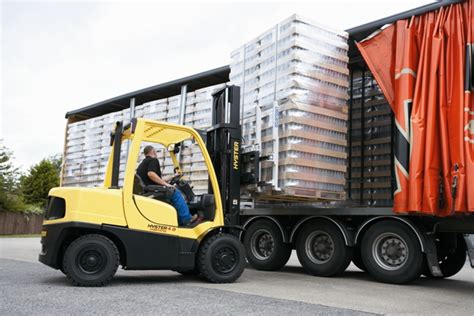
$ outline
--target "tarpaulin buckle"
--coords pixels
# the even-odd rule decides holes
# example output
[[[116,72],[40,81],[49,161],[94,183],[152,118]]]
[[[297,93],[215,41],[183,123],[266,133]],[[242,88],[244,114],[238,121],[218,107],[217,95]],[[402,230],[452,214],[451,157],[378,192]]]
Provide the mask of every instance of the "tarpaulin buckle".
[[[457,192],[457,188],[458,180],[457,171],[458,173],[459,167],[457,163],[453,166],[454,172],[455,173],[457,174],[453,177],[451,189],[452,199],[452,208],[451,213],[454,214],[455,212],[455,200]]]

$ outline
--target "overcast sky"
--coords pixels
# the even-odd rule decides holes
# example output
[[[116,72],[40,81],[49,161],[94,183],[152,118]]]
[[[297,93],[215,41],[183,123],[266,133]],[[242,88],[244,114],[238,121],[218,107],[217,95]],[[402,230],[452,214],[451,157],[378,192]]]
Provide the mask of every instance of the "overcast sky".
[[[228,64],[231,51],[292,14],[297,13],[334,27],[344,29],[362,24],[432,2],[416,0],[378,1],[312,1],[308,3],[241,2],[225,3],[221,1],[213,3],[101,2],[73,2],[67,1],[45,2],[1,1],[1,71],[0,136],[8,147],[14,151],[16,164],[25,170],[30,166],[45,157],[62,152],[66,120],[63,116],[66,112],[122,94],[167,81]]]

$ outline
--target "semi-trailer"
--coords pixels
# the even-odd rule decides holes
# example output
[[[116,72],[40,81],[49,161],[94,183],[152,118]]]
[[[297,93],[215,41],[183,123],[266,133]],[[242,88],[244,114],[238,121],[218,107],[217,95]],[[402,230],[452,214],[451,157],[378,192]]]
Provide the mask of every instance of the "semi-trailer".
[[[328,277],[342,274],[351,261],[379,281],[391,283],[407,283],[423,275],[435,278],[450,277],[461,270],[469,256],[471,266],[474,267],[473,247],[467,234],[474,234],[474,212],[471,204],[472,176],[467,166],[472,162],[472,143],[468,141],[459,145],[450,137],[436,157],[441,157],[441,151],[452,152],[455,146],[461,146],[465,154],[463,162],[452,173],[441,168],[435,170],[440,180],[433,189],[438,194],[426,204],[412,208],[406,206],[416,204],[424,195],[410,202],[409,179],[403,178],[408,172],[406,167],[418,148],[410,148],[410,133],[417,133],[416,129],[408,129],[410,118],[420,119],[419,112],[411,112],[413,99],[407,96],[402,111],[394,107],[400,88],[388,83],[405,75],[411,76],[407,84],[414,91],[421,74],[408,67],[402,67],[392,75],[391,63],[403,58],[397,55],[410,34],[399,34],[394,28],[399,25],[416,25],[416,31],[425,27],[427,32],[449,18],[456,22],[464,19],[466,40],[462,44],[463,58],[458,70],[463,86],[464,100],[458,100],[449,115],[459,117],[469,116],[473,110],[472,95],[472,35],[473,1],[447,1],[433,4],[347,30],[350,44],[349,55],[350,82],[348,108],[348,162],[346,180],[346,200],[309,202],[291,198],[257,199],[241,194],[243,185],[266,186],[259,178],[259,163],[273,159],[263,156],[257,151],[232,154],[235,147],[230,138],[220,137],[221,141],[206,145],[214,164],[221,194],[226,225],[245,228],[237,234],[245,246],[248,263],[257,269],[272,271],[283,268],[294,249],[303,267],[309,274]],[[67,113],[68,124],[129,108],[132,120],[135,105],[180,94],[184,99],[187,93],[204,87],[228,82],[230,68],[226,66],[214,70],[127,94]],[[220,107],[227,109],[222,121],[213,121],[232,131],[241,132],[240,119],[240,104],[235,87],[230,86],[225,89],[227,98],[215,98],[213,105],[221,102]],[[383,59],[374,58],[371,41],[390,36],[399,46],[381,51],[388,67],[384,68]],[[458,132],[469,136],[470,129],[457,126]],[[385,32],[378,30],[387,23],[394,25]],[[445,58],[454,58],[450,50],[442,51]],[[441,121],[438,116],[421,119]],[[448,124],[433,127],[443,131]],[[185,113],[184,102],[180,102],[183,107],[179,113]],[[439,112],[445,113],[446,107],[440,107]],[[406,198],[400,200],[402,190]],[[438,85],[436,91],[442,91],[442,87]],[[371,36],[376,30],[380,34]]]

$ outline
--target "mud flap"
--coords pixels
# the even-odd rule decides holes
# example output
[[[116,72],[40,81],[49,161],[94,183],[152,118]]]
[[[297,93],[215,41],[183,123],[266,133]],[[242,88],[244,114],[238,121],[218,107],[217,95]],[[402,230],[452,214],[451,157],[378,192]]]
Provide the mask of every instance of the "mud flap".
[[[435,277],[441,277],[444,275],[443,274],[440,268],[437,255],[437,250],[434,235],[433,233],[425,233],[426,248],[425,251],[428,266],[432,275]]]
[[[467,251],[470,262],[471,267],[474,268],[474,235],[465,235],[464,238],[466,243]]]

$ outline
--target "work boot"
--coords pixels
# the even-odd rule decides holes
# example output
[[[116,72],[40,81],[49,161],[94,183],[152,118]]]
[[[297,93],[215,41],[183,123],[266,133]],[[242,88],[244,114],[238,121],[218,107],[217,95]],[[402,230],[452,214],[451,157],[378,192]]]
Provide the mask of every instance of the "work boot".
[[[190,223],[191,225],[195,225],[199,224],[204,221],[204,217],[200,216],[196,216],[196,218],[193,217],[193,219],[191,219]]]
[[[198,214],[194,214],[188,222],[182,224],[181,226],[192,226],[195,221],[199,218],[199,215]]]

